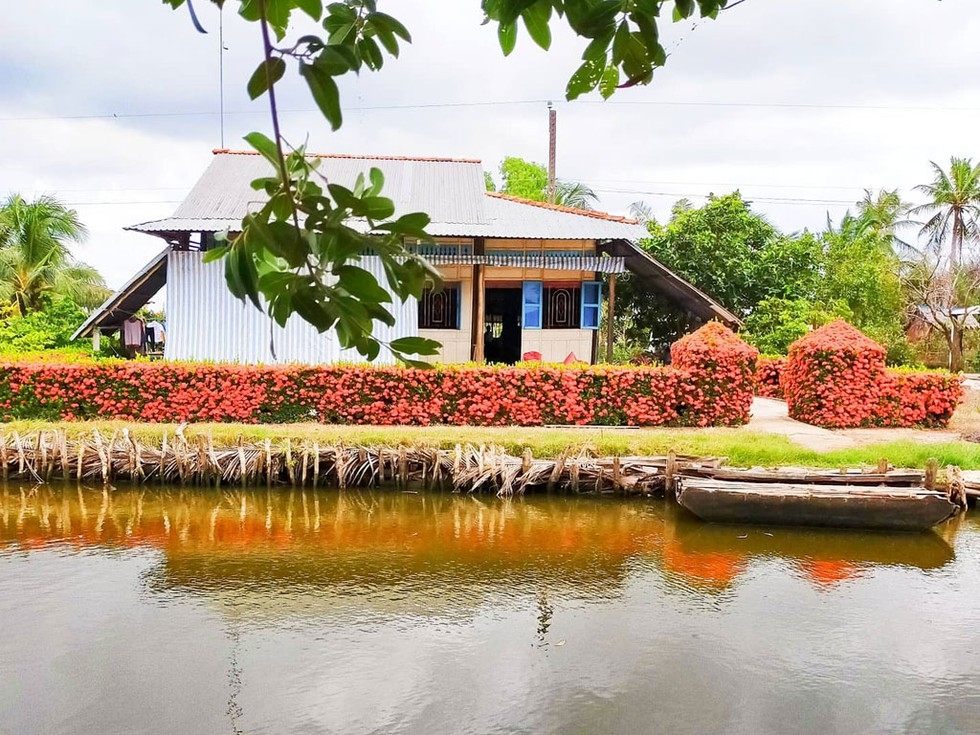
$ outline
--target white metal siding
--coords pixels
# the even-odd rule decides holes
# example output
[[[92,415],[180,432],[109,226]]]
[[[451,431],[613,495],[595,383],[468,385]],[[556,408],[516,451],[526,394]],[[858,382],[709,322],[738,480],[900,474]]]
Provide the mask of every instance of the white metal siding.
[[[243,304],[230,293],[225,282],[223,261],[205,264],[200,252],[171,251],[169,255],[167,293],[167,337],[165,349],[167,359],[243,363],[284,363],[331,364],[341,362],[363,362],[364,358],[352,350],[342,350],[332,330],[322,334],[297,316],[292,316],[283,329],[249,303]],[[396,319],[396,325],[391,328],[375,322],[375,335],[383,342],[417,334],[418,307],[415,298],[401,304],[396,297],[390,308]],[[364,257],[359,265],[373,274],[383,286],[387,283],[378,257]],[[375,364],[390,364],[394,362],[391,353],[383,348]],[[275,344],[275,357],[269,344]]]

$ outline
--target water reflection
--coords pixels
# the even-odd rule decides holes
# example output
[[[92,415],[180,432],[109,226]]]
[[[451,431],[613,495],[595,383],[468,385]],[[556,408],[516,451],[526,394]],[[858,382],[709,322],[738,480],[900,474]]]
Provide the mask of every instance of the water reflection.
[[[90,548],[151,548],[163,551],[163,560],[146,578],[154,592],[190,591],[242,605],[243,590],[254,594],[257,609],[269,610],[265,596],[316,591],[321,613],[331,604],[321,592],[331,590],[336,603],[348,604],[352,594],[377,599],[380,611],[443,614],[470,610],[499,588],[543,594],[542,619],[548,609],[545,589],[598,600],[618,595],[629,570],[639,564],[653,565],[685,592],[710,593],[732,587],[753,563],[777,558],[790,564],[817,587],[831,586],[875,568],[897,566],[928,570],[941,568],[955,558],[950,540],[956,528],[947,525],[940,534],[897,534],[811,529],[772,529],[704,524],[677,507],[668,504],[559,497],[533,497],[506,500],[438,494],[280,490],[258,491],[6,488],[0,501],[0,546],[26,551],[39,547]],[[287,607],[280,603],[271,609],[285,615]]]
[[[454,733],[458,732],[735,733],[973,732],[980,707],[980,525],[972,516],[935,534],[911,535],[708,526],[665,503],[550,497],[503,500],[430,494],[226,490],[25,488],[11,486],[0,492],[0,699],[0,732],[33,733]]]

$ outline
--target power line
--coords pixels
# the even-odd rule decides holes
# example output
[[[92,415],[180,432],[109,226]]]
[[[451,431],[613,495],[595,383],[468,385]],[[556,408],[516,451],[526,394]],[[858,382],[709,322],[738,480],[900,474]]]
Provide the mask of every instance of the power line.
[[[851,200],[811,198],[772,197],[746,195],[746,198],[754,202],[797,204],[806,205],[845,205],[852,206],[856,203]],[[599,193],[625,194],[677,198],[697,198],[706,199],[709,195],[701,193],[654,191],[627,189],[603,188],[595,188],[594,191]]]
[[[608,100],[578,100],[562,103],[569,106],[592,105],[623,106],[736,108],[759,109],[795,109],[885,111],[963,112],[980,112],[979,106],[916,105],[870,105],[866,104],[758,102],[674,100]],[[157,112],[126,112],[89,114],[0,117],[0,122],[36,122],[70,120],[93,120],[190,117],[220,117],[220,111],[161,111]],[[450,102],[349,106],[344,109],[349,112],[359,112],[488,107],[545,104],[549,100],[543,99],[464,102]],[[266,115],[268,110],[247,110],[225,111],[224,115]],[[295,108],[280,111],[289,114],[319,113],[318,108]]]
[[[144,201],[101,201],[79,202],[66,202],[66,206],[91,206],[130,205],[174,204],[182,202],[182,200],[148,200]]]
[[[825,190],[829,189],[863,191],[870,187],[814,184],[772,184],[737,182],[703,181],[667,181],[624,179],[595,179],[587,177],[569,176],[565,179],[576,181],[585,181],[596,184],[636,184],[674,186],[732,187],[739,188],[753,187],[760,188],[795,189],[810,189]]]

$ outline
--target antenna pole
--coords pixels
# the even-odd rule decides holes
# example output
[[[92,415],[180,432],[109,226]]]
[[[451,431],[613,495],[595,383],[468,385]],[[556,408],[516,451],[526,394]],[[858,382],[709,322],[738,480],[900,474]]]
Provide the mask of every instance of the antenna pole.
[[[549,157],[548,180],[548,199],[551,204],[555,204],[556,187],[555,189],[556,180],[555,176],[556,172],[556,111],[553,107],[552,103],[548,101],[549,121]]]
[[[224,48],[223,37],[223,6],[219,10],[219,115],[220,137],[220,148],[225,149],[224,126],[224,90],[223,57]]]

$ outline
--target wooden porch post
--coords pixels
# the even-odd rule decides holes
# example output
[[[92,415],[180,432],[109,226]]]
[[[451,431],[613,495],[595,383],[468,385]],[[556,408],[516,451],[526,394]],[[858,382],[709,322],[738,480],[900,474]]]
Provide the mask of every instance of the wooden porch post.
[[[485,361],[484,329],[485,323],[485,266],[478,264],[474,266],[473,287],[473,338],[472,361],[480,363]]]
[[[614,324],[615,306],[616,274],[612,272],[609,277],[607,320],[606,330],[607,336],[606,363],[612,363],[613,359],[614,343]]]

